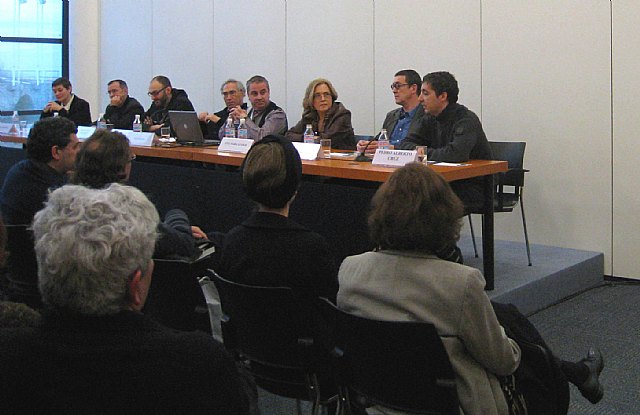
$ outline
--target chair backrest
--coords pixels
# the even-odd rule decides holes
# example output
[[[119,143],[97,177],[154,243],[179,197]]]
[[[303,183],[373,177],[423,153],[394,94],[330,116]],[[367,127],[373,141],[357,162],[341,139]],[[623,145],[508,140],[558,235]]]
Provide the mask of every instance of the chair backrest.
[[[5,225],[7,232],[7,251],[10,253],[7,259],[6,288],[6,295],[9,300],[28,304],[31,308],[42,308],[42,302],[38,287],[37,263],[34,248],[34,243],[33,234],[28,225]]]
[[[207,309],[206,302],[197,278],[204,275],[207,265],[206,261],[170,260],[154,259],[155,265],[150,288],[143,312],[162,324],[175,329],[186,331],[200,330],[211,333],[211,329]]]
[[[413,413],[436,414],[459,414],[459,406],[455,383],[455,376],[445,349],[435,328],[432,324],[424,322],[406,322],[373,320],[347,313],[339,309],[326,299],[322,299],[319,303],[322,315],[332,328],[332,335],[335,345],[334,354],[339,356],[337,360],[341,384],[347,387],[352,397],[354,393],[368,405],[374,404],[397,410]]]
[[[229,349],[252,361],[268,366],[288,368],[303,368],[308,366],[308,356],[305,352],[305,345],[313,342],[310,327],[309,314],[298,301],[292,289],[287,287],[262,287],[245,285],[226,280],[210,270],[209,277],[213,280],[219,292],[223,314],[222,328],[225,346]]]
[[[525,169],[523,168],[523,164],[526,142],[499,142],[493,141],[489,142],[492,152],[494,160],[504,160],[508,162],[509,171],[498,176],[501,184],[509,186],[515,186],[522,187],[524,184],[524,177]]]

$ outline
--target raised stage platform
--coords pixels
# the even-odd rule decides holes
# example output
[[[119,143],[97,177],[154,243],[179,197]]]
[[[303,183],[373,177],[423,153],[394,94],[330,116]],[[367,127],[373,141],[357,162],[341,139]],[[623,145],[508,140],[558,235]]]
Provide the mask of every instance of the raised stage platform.
[[[495,289],[487,293],[491,299],[503,303],[514,303],[523,313],[528,315],[602,283],[604,279],[604,257],[602,253],[540,245],[531,245],[532,266],[528,266],[524,243],[495,240]],[[470,235],[463,228],[459,245],[463,253],[465,264],[482,270],[482,258],[475,258]],[[476,238],[479,251],[481,246],[480,239]]]

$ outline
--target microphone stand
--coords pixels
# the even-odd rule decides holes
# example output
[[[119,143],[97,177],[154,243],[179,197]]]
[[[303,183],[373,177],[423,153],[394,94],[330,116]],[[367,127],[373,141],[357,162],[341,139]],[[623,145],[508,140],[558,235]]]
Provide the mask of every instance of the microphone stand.
[[[373,141],[377,141],[379,135],[375,135],[372,139],[368,141],[366,145],[359,155],[354,159],[357,162],[372,162],[372,158],[369,157],[365,155],[366,151],[369,146]]]

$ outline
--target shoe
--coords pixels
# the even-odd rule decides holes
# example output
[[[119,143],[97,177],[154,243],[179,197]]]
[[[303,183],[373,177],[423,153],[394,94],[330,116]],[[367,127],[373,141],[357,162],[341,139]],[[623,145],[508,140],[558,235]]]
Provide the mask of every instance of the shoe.
[[[587,354],[587,357],[580,361],[589,369],[589,374],[586,380],[580,385],[578,387],[582,395],[593,404],[598,403],[603,398],[604,388],[599,380],[599,376],[604,367],[604,360],[600,351],[590,347]]]

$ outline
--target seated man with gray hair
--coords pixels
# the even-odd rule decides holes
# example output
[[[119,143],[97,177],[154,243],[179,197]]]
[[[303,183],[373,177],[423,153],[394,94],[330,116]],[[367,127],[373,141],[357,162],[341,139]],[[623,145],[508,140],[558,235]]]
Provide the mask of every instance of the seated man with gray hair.
[[[45,305],[42,326],[34,328],[5,329],[0,332],[0,388],[3,408],[19,413],[173,413],[248,414],[248,402],[233,361],[221,345],[203,333],[174,331],[158,325],[141,313],[151,282],[154,264],[152,258],[157,235],[158,215],[152,203],[138,189],[114,183],[105,189],[91,189],[83,186],[67,185],[52,192],[44,209],[36,214],[33,225],[40,291]]]

